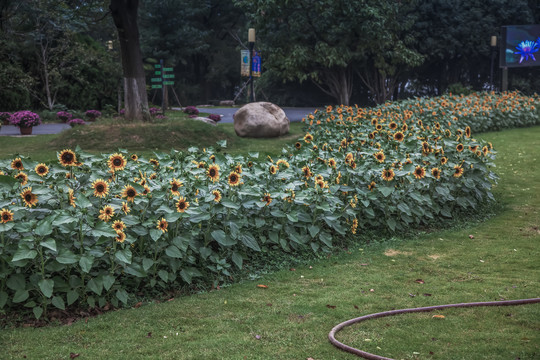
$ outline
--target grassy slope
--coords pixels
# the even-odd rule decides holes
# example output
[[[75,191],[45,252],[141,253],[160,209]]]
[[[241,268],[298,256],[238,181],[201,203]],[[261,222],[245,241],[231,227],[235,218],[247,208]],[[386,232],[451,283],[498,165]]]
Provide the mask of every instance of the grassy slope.
[[[415,239],[394,239],[352,249],[347,253],[314,263],[296,267],[295,271],[284,270],[218,291],[180,298],[169,302],[113,312],[68,326],[53,326],[37,329],[25,328],[0,330],[4,358],[54,359],[69,358],[70,352],[81,354],[81,358],[136,359],[150,358],[205,359],[352,359],[357,357],[335,349],[327,342],[327,334],[334,325],[351,318],[378,311],[451,303],[539,297],[540,217],[540,168],[537,166],[540,146],[540,127],[481,135],[493,143],[498,152],[498,173],[502,176],[495,193],[502,206],[497,215],[488,221],[467,227],[418,235]],[[369,351],[396,358],[471,359],[532,359],[540,357],[540,304],[521,307],[455,310],[442,312],[446,319],[433,319],[431,314],[408,315],[371,321],[344,330],[337,338]],[[269,289],[256,288],[256,284],[267,284]]]

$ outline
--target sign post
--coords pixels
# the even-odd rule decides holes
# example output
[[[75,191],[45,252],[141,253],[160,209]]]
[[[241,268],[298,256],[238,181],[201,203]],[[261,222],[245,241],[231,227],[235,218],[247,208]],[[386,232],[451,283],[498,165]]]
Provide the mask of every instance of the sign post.
[[[164,67],[164,61],[165,60],[161,59],[159,64],[155,64],[154,67],[155,68],[154,75],[157,76],[151,78],[152,85],[151,86],[152,89],[162,89],[162,112],[165,116],[165,102],[167,91],[166,85],[174,85],[174,81],[175,75],[173,74],[168,74],[165,72],[172,72],[173,68]]]

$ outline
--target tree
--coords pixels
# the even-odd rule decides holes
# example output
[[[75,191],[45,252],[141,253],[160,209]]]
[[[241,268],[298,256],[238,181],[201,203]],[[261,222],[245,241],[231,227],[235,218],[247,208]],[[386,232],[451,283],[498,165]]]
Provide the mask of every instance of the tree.
[[[139,0],[111,0],[109,7],[118,33],[124,81],[125,117],[130,120],[151,121],[148,104],[145,75],[143,65],[142,53],[140,49],[138,24],[137,21]]]
[[[300,0],[296,1],[280,0],[235,0],[236,4],[245,10],[259,34],[257,44],[266,56],[266,67],[280,74],[284,80],[310,80],[324,92],[331,95],[341,104],[348,104],[352,94],[354,73],[364,74],[363,80],[374,94],[374,99],[379,101],[387,97],[388,85],[380,86],[381,82],[378,78],[374,80],[366,75],[372,71],[385,82],[390,76],[395,76],[400,65],[414,65],[419,63],[422,58],[402,40],[403,28],[402,18],[397,16],[402,2],[373,0],[359,1],[333,0]]]

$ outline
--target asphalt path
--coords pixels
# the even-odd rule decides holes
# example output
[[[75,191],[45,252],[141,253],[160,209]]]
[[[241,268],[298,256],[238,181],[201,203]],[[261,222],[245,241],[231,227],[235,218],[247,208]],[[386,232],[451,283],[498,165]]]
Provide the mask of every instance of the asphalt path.
[[[47,134],[56,134],[71,127],[67,124],[63,123],[45,123],[33,128],[32,135],[24,135],[27,136],[31,136]],[[207,113],[222,115],[221,123],[233,123],[233,115],[239,108],[206,108],[200,107],[199,111]],[[316,110],[313,108],[282,108],[291,122],[299,122],[309,114]],[[0,129],[0,136],[24,136],[21,135],[18,127],[11,125],[3,125]],[[173,108],[173,111],[178,111],[181,109]]]

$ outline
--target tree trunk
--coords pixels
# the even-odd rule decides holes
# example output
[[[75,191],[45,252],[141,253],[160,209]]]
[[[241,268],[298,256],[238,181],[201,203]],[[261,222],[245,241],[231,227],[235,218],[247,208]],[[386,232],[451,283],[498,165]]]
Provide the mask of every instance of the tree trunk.
[[[118,32],[124,80],[124,92],[125,118],[129,120],[146,121],[150,121],[151,119],[149,112],[144,69],[142,59],[139,40],[139,33],[137,21],[137,15],[139,0],[110,0],[110,8],[114,22]]]
[[[333,97],[337,100],[338,105],[343,105],[348,106],[352,92],[352,73],[349,67],[346,68],[342,67],[335,67],[335,68],[324,70],[322,74],[322,84],[321,84],[314,80],[315,85],[325,93]]]

